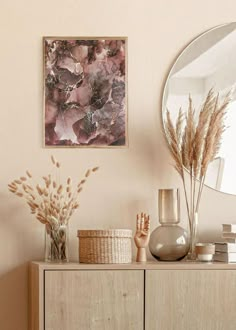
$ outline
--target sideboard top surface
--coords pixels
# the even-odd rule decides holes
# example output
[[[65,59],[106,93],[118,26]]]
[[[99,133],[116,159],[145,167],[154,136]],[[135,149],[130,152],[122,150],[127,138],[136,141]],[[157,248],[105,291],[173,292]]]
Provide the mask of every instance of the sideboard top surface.
[[[168,262],[150,261],[143,263],[133,262],[129,264],[85,264],[77,262],[61,263],[57,263],[38,261],[32,261],[30,264],[42,270],[231,270],[236,269],[236,263],[210,262],[184,261],[172,262]]]

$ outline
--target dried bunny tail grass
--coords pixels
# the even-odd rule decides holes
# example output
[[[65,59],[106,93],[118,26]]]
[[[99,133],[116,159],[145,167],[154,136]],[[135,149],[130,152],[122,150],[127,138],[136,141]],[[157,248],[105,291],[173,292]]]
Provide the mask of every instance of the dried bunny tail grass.
[[[19,192],[16,192],[16,195],[20,197],[23,197],[24,196],[23,193]]]
[[[15,193],[17,192],[17,187],[14,186],[10,184],[8,184],[8,188],[10,192]]]
[[[48,191],[45,189],[43,191],[43,195],[46,197],[50,196],[49,195]]]
[[[32,201],[27,201],[27,204],[33,209],[38,209],[39,205],[36,203]]]
[[[43,190],[39,185],[38,183],[36,187],[36,188],[39,195],[42,196],[43,194]]]
[[[33,187],[29,186],[31,185],[26,185],[29,190],[33,191],[34,190]]]
[[[29,189],[28,189],[26,184],[22,184],[22,189],[23,187],[24,192],[28,193]]]
[[[51,177],[51,175],[48,175],[47,182],[46,183],[46,187],[49,188],[52,182]]]
[[[8,186],[9,191],[13,192],[13,193],[17,191],[17,188],[13,187],[9,185]]]
[[[86,178],[89,177],[92,172],[96,172],[99,168],[98,166],[91,169],[88,169],[85,175]]]
[[[26,169],[26,173],[29,178],[32,178],[32,174],[27,170]]]
[[[53,155],[51,155],[51,160],[54,166],[56,163],[56,161]]]
[[[17,185],[13,182],[9,184],[8,183],[8,187],[17,189]]]
[[[63,187],[64,186],[60,185],[57,190],[57,194],[61,194],[63,189]]]
[[[179,147],[176,134],[175,129],[171,120],[169,110],[167,110],[166,115],[166,126],[167,136],[169,141],[171,152],[175,162],[175,168],[182,178],[184,176],[183,171],[182,156]]]
[[[45,183],[46,188],[49,188],[51,182],[50,182],[48,177],[44,176],[42,177]]]
[[[208,165],[214,158],[216,155],[217,150],[219,149],[220,145],[221,138],[224,131],[224,125],[223,121],[225,116],[226,110],[231,100],[231,92],[228,92],[223,102],[220,106],[215,108],[214,112],[212,113],[208,128],[208,129],[205,140],[205,147],[203,151],[202,161],[201,166],[201,177],[204,177],[206,173]]]
[[[80,181],[78,185],[78,188],[81,184],[82,185],[87,181],[84,179]]]
[[[15,183],[19,185],[21,185],[23,183],[19,180],[14,180],[14,184]]]
[[[27,200],[28,199],[36,200],[36,198],[33,194],[29,193],[28,196]]]
[[[37,214],[36,218],[42,223],[45,224],[49,223],[48,222],[46,218],[40,214]]]
[[[73,204],[72,208],[73,206],[73,209],[75,209],[79,208],[79,203],[75,202],[77,203]]]
[[[194,163],[194,176],[197,177],[199,173],[202,159],[201,160],[202,155],[202,151],[204,147],[207,130],[212,113],[216,108],[218,103],[218,99],[219,95],[215,96],[213,89],[210,89],[210,90],[207,95],[206,99],[202,107],[198,120],[198,124],[196,128],[196,132],[195,134],[193,147],[194,147],[193,153]]]
[[[9,184],[8,185],[14,186],[12,187],[17,187],[17,183],[16,185],[15,181],[13,181]]]
[[[95,168],[88,169],[85,176],[75,188],[73,193],[72,179],[68,177],[65,185],[60,184],[60,177],[55,179],[50,174],[42,177],[43,181],[42,185],[36,183],[31,185],[28,184],[27,180],[32,177],[31,173],[27,170],[26,175],[8,184],[8,188],[11,192],[20,197],[23,197],[30,208],[32,214],[36,214],[36,218],[42,223],[50,225],[50,218],[54,217],[58,222],[66,224],[74,211],[79,207],[78,196],[82,189],[82,185],[86,182],[86,178],[92,173],[97,171],[99,167],[93,167]],[[60,163],[51,155],[51,161],[56,168],[60,168]]]
[[[87,177],[91,174],[91,170],[89,169],[88,169],[85,175],[85,177]]]

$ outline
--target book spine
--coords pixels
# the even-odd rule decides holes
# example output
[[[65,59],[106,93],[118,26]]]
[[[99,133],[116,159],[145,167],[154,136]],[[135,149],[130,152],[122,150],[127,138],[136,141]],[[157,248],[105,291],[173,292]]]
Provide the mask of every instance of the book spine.
[[[236,235],[236,224],[226,224],[224,225],[223,223],[222,228],[223,226],[223,232],[230,233],[235,233]]]

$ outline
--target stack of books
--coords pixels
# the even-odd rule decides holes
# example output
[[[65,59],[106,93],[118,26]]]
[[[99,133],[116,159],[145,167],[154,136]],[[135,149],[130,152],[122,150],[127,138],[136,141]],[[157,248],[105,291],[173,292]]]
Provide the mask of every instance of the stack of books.
[[[236,263],[236,224],[223,224],[223,232],[222,237],[224,238],[224,242],[219,242],[215,243],[215,253],[214,260],[217,261],[225,262],[230,263]]]

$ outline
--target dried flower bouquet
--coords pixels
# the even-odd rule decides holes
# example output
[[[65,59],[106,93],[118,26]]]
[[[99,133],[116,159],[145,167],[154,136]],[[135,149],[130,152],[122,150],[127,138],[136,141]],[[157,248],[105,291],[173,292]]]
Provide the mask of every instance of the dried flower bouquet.
[[[87,179],[90,175],[98,170],[98,166],[86,171],[84,178],[75,185],[72,184],[72,179],[68,177],[64,186],[60,181],[60,163],[52,156],[50,157],[56,173],[53,175],[42,176],[43,182],[42,184],[35,183],[30,172],[27,170],[25,175],[11,182],[8,186],[9,190],[17,196],[24,198],[31,210],[31,214],[35,214],[37,219],[46,226],[46,233],[49,235],[50,239],[49,257],[45,259],[55,260],[68,260],[67,245],[67,227],[69,220],[74,212],[79,206],[79,196]]]
[[[180,107],[176,123],[174,124],[171,119],[169,109],[166,113],[166,117],[164,122],[168,140],[172,156],[175,162],[174,167],[179,174],[182,180],[184,189],[190,230],[190,253],[194,253],[194,237],[196,230],[194,227],[194,220],[199,210],[199,206],[209,163],[214,160],[220,148],[222,135],[225,129],[224,119],[227,108],[231,100],[231,92],[227,93],[223,101],[219,101],[219,94],[217,94],[211,89],[208,93],[198,116],[196,116],[193,106],[191,96],[189,96],[189,104],[186,116]],[[186,176],[189,176],[190,186],[189,194],[187,190]]]

